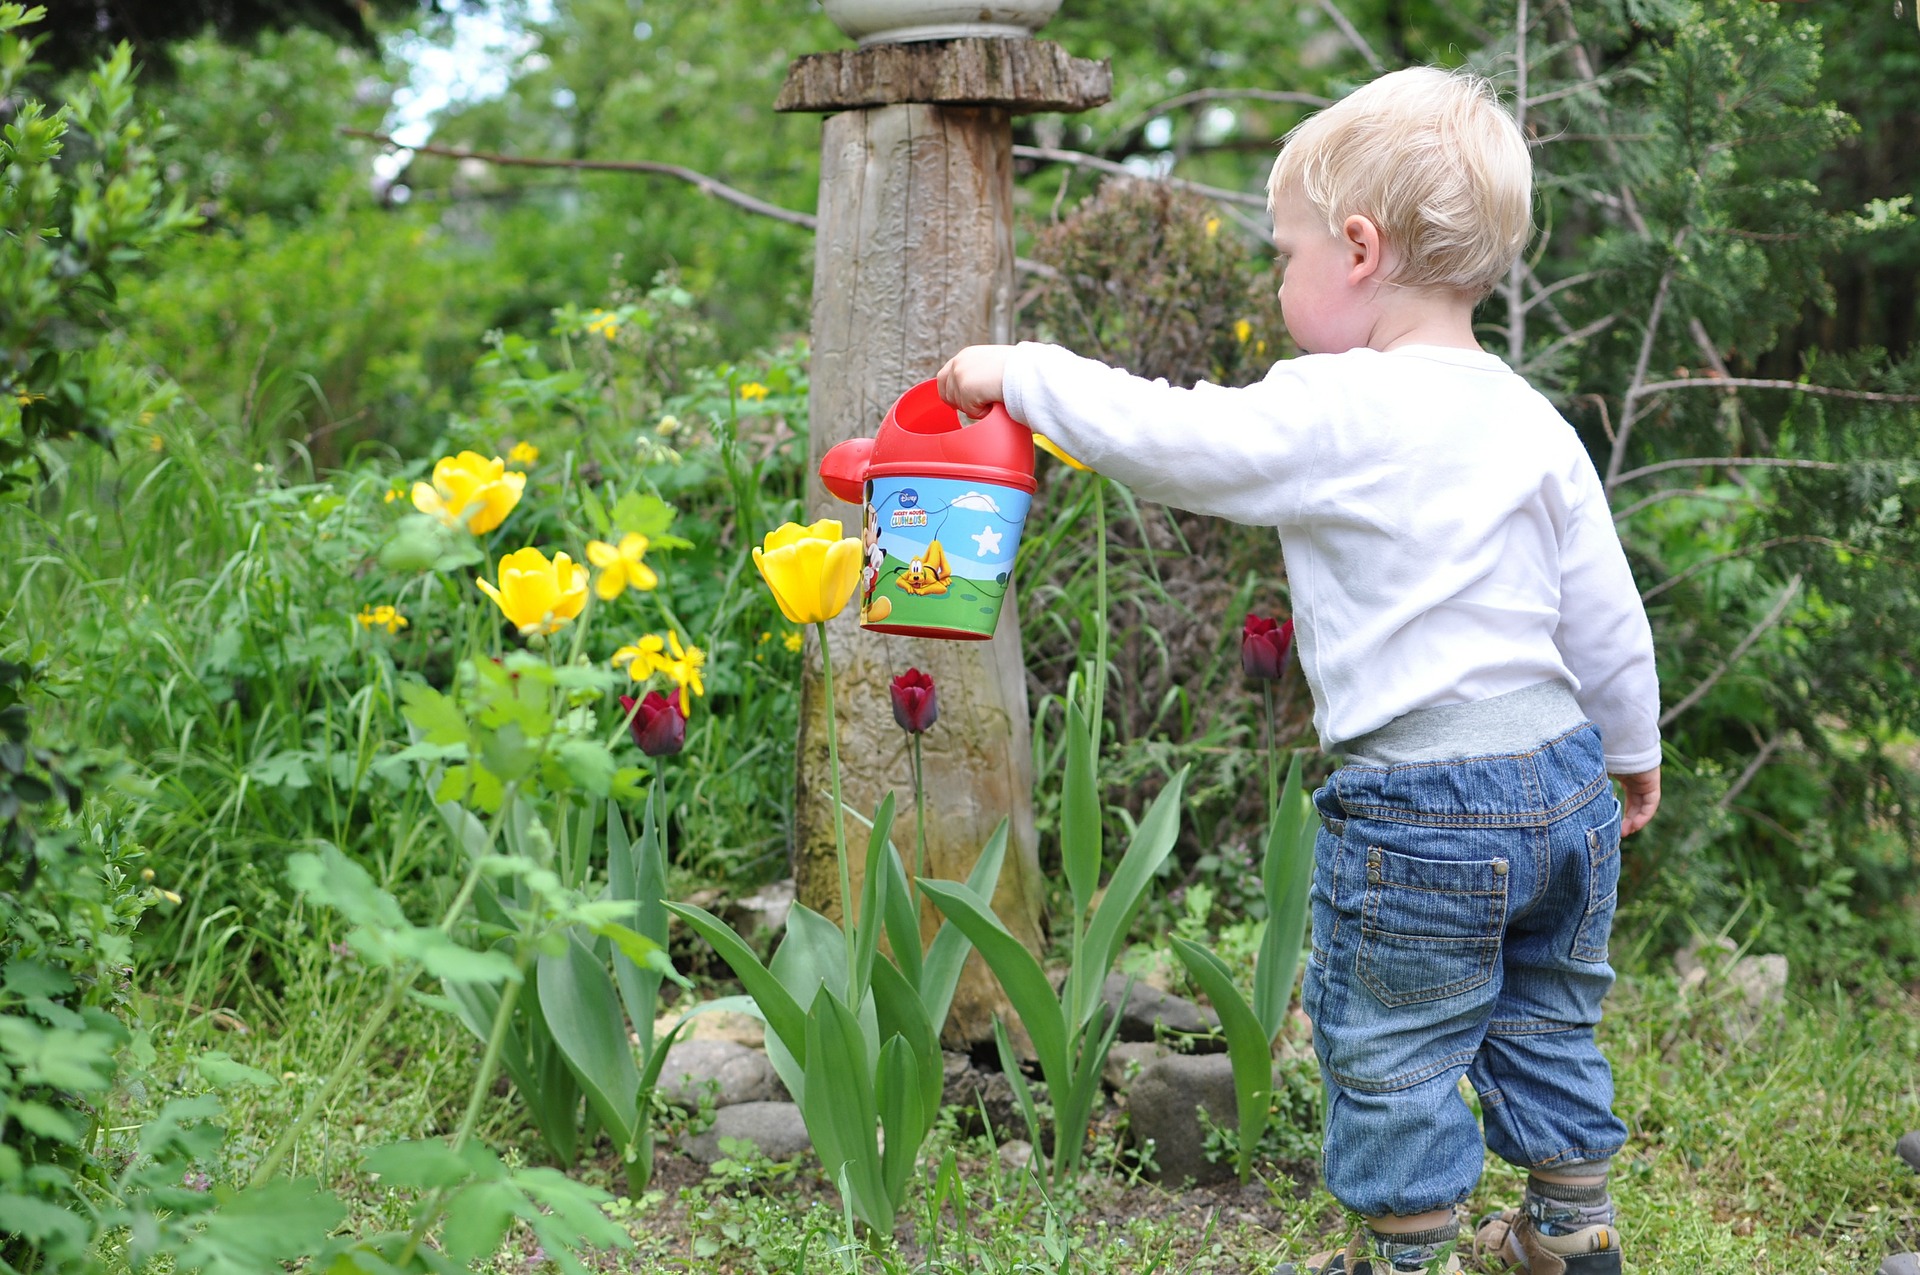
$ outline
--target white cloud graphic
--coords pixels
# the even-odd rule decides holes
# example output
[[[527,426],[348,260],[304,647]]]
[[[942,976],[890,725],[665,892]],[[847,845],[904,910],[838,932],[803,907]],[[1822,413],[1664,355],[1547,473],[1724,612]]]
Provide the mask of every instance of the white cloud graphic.
[[[954,508],[966,509],[998,514],[1002,513],[1000,508],[991,497],[978,491],[971,490],[950,502]]]

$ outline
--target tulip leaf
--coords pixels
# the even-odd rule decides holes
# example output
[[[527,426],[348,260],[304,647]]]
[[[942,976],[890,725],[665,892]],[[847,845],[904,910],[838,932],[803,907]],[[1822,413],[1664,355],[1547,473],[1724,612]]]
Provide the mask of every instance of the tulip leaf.
[[[1076,697],[1067,704],[1066,757],[1060,824],[1062,865],[1069,884],[1075,914],[1084,914],[1098,885],[1102,858],[1102,830],[1092,731]]]
[[[1227,1042],[1236,1091],[1239,1145],[1237,1169],[1242,1182],[1248,1181],[1253,1156],[1268,1119],[1273,1090],[1271,1037],[1234,984],[1230,970],[1215,954],[1184,938],[1170,939],[1174,951],[1218,1013]]]
[[[501,1063],[530,1111],[546,1145],[563,1161],[572,1162],[577,1140],[579,1091],[569,1072],[555,1078],[542,1075],[538,1059],[533,1054],[530,1037],[522,1033],[520,1016],[510,1017],[500,1052]],[[498,987],[483,983],[443,983],[443,988],[461,1021],[482,1044],[488,1040],[501,995]],[[526,1023],[543,1037],[546,1030],[535,1003]]]
[[[679,917],[706,940],[735,973],[781,1044],[798,1060],[804,1062],[806,1045],[806,1017],[793,997],[731,928],[717,917],[694,905],[670,902],[665,905],[668,911]]]
[[[847,995],[848,1002],[857,1006],[865,997],[883,924],[884,894],[888,876],[881,859],[894,857],[888,840],[895,814],[895,796],[888,791],[877,808],[869,837],[863,877],[858,918],[843,918],[843,925],[852,933],[854,948],[854,986]]]
[[[873,1001],[878,1039],[903,1038],[914,1052],[919,1070],[915,1079],[921,1088],[922,1107],[929,1112],[937,1111],[944,1085],[944,1070],[938,1034],[916,990],[890,961],[882,960],[876,963],[872,987]]]
[[[1044,1167],[1043,1139],[1039,1114],[1028,1081],[1012,1048],[1003,1017],[996,1016],[994,1022],[995,1042],[1003,1073],[1007,1078],[1028,1130],[1029,1140],[1036,1161]]]
[[[842,1184],[854,1213],[883,1234],[892,1234],[895,1210],[887,1190],[876,1136],[878,1120],[872,1062],[860,1021],[828,988],[822,986],[807,1016],[806,1095],[802,1104],[806,1123],[828,1178]]]
[[[613,983],[603,963],[576,938],[569,934],[564,952],[556,956],[541,955],[538,960],[537,984],[540,1006],[551,1034],[588,1099],[590,1109],[623,1150],[634,1139],[636,1118],[647,1118],[638,1108],[639,1079]]]
[[[894,962],[912,985],[920,986],[923,966],[923,956],[918,911],[918,895],[908,878],[900,857],[891,847],[879,860],[887,878],[882,895],[885,933]]]
[[[624,815],[612,801],[607,804],[607,854],[610,891],[612,898],[634,904],[634,929],[663,949],[667,939],[667,915],[664,904],[664,864],[654,823],[654,807],[649,799],[638,840],[630,839]],[[613,958],[614,975],[629,1017],[639,1038],[642,1059],[653,1054],[653,1023],[663,971],[616,951]]]
[[[1118,957],[1127,930],[1178,836],[1181,797],[1188,768],[1183,767],[1160,793],[1136,829],[1131,842],[1111,878],[1089,926],[1081,956],[1090,972],[1078,980],[1080,1002],[1070,1007],[1071,1022],[1079,1026],[1089,1021],[1099,1001],[1104,972],[1110,969]]]
[[[936,1032],[942,1030],[967,956],[973,945],[964,933],[948,919],[943,921],[926,953],[919,980],[921,999]],[[1003,819],[982,850],[966,883],[980,898],[991,899],[996,891],[1008,841],[1008,821]]]
[[[903,1036],[893,1035],[883,1045],[873,1083],[879,1120],[884,1136],[881,1170],[885,1195],[890,1203],[903,1200],[914,1165],[930,1124],[919,1075],[917,1052]]]
[[[986,901],[967,886],[930,879],[922,882],[922,889],[940,911],[970,939],[997,978],[1033,1042],[1043,1070],[1051,1082],[1065,1083],[1068,1076],[1068,1028],[1052,987],[1038,961],[1001,923]]]
[[[1280,1030],[1291,1000],[1293,982],[1306,931],[1318,814],[1301,785],[1302,759],[1297,752],[1292,760],[1273,817],[1262,867],[1267,914],[1256,966],[1252,1006],[1270,1041]]]

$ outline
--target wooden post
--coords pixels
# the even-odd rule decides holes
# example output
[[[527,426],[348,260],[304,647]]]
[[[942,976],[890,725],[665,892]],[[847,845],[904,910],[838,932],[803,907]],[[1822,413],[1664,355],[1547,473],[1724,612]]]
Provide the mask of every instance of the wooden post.
[[[809,55],[794,63],[775,109],[829,113],[823,136],[812,324],[810,474],[829,447],[847,438],[873,434],[894,400],[964,345],[1011,340],[1014,292],[1011,121],[1014,112],[1082,110],[1108,100],[1111,76],[1105,64],[1070,58],[1055,44],[1021,39],[965,39]],[[991,642],[942,642],[865,633],[852,607],[831,625],[845,801],[869,813],[889,789],[896,793],[895,843],[912,859],[916,821],[906,738],[891,716],[887,683],[910,666],[932,674],[940,700],[940,723],[923,738],[929,876],[963,880],[1003,816],[1010,820],[1009,847],[994,906],[1013,933],[1037,952],[1043,888],[1037,860],[1028,707],[1016,601],[1011,588]],[[797,776],[794,865],[800,901],[836,918],[839,908],[819,652],[809,634]],[[943,1038],[959,1047],[988,1039],[1004,1001],[976,955],[957,992]],[[837,501],[811,478],[808,517],[840,517],[856,535],[860,509]],[[865,835],[856,821],[850,831],[857,900]],[[938,918],[929,909],[921,922],[929,935]]]

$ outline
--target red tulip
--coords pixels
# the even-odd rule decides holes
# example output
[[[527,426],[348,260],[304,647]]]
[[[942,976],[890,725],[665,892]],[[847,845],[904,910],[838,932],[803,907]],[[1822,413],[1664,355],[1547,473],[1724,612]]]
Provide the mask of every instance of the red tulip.
[[[901,728],[912,734],[922,734],[937,721],[939,710],[935,685],[931,677],[911,667],[890,682],[890,693],[894,717]]]
[[[1245,619],[1242,636],[1241,654],[1243,670],[1249,678],[1257,680],[1275,680],[1280,677],[1288,659],[1293,639],[1294,623],[1291,619],[1284,621],[1249,614]]]
[[[684,747],[687,719],[681,712],[677,697],[671,697],[654,690],[637,702],[629,696],[621,696],[618,700],[629,717],[630,730],[636,743],[644,753],[650,756],[666,756],[678,753]]]

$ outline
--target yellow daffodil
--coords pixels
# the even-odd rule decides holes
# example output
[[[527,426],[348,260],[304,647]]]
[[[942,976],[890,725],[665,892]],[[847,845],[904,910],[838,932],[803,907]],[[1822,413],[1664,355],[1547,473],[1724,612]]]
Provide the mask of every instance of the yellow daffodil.
[[[397,633],[399,629],[408,626],[409,621],[391,605],[384,604],[377,606],[365,606],[355,618],[364,627],[370,630],[376,627],[384,627],[390,635]]]
[[[1252,324],[1246,319],[1242,318],[1236,321],[1233,328],[1237,341],[1242,344],[1247,343],[1251,336],[1252,330]]]
[[[801,632],[790,632],[784,636],[783,643],[786,649],[790,652],[797,653],[803,649],[804,641]]]
[[[530,443],[523,441],[517,443],[510,449],[507,459],[514,464],[524,466],[530,466],[538,462],[540,454],[540,448]]]
[[[612,656],[611,663],[616,667],[627,667],[631,681],[641,681],[657,671],[661,671],[664,660],[665,641],[657,635],[648,634],[641,637],[637,643],[620,647]]]
[[[756,381],[751,381],[742,385],[739,390],[739,395],[743,400],[752,401],[760,401],[766,399],[770,393],[769,387]]]
[[[1090,473],[1089,467],[1066,453],[1048,438],[1037,433],[1033,435],[1033,443],[1041,450],[1077,470]]]
[[[601,571],[596,584],[596,591],[601,600],[612,600],[629,589],[645,591],[654,589],[658,582],[656,573],[642,561],[649,543],[647,538],[636,533],[626,533],[616,545],[597,540],[589,541],[587,548],[587,559]]]
[[[701,672],[706,658],[705,653],[697,647],[683,646],[677,634],[670,629],[668,639],[673,659],[658,661],[660,670],[679,687],[680,708],[683,715],[690,711],[689,692],[697,696],[704,696],[704,689]]]
[[[499,565],[500,586],[481,580],[476,581],[523,637],[557,632],[579,615],[587,600],[589,574],[586,566],[573,562],[565,552],[556,554],[551,561],[536,547],[527,547],[506,556]]]
[[[807,526],[790,522],[765,535],[763,547],[752,550],[754,562],[786,618],[794,624],[822,623],[843,611],[858,581],[862,560],[861,541],[856,537],[844,537],[839,520],[825,518]]]
[[[504,459],[495,457],[490,460],[472,451],[463,451],[456,457],[442,457],[434,467],[431,485],[423,482],[414,484],[411,497],[416,508],[437,518],[449,527],[463,527],[478,535],[496,529],[521,498],[527,476],[519,472],[506,472]]]

